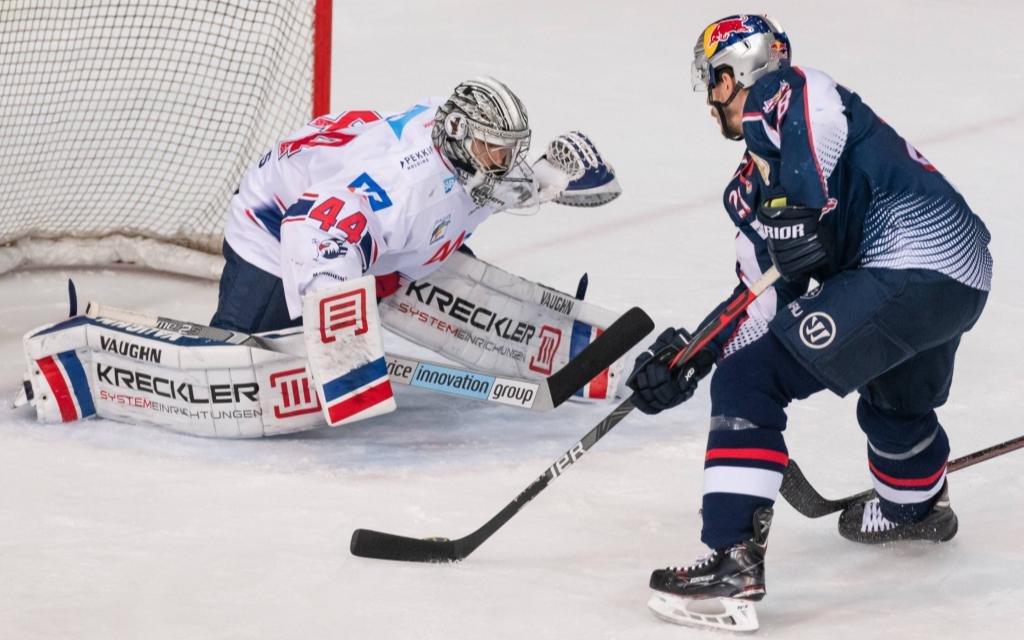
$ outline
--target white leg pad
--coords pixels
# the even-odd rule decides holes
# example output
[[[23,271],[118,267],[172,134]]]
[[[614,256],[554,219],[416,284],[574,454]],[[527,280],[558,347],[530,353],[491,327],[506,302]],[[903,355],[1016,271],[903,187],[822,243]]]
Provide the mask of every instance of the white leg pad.
[[[322,407],[324,416],[330,426],[337,426],[393,411],[396,407],[388,374],[375,295],[374,277],[365,276],[330,288],[308,293],[303,298],[303,325],[309,367]]]

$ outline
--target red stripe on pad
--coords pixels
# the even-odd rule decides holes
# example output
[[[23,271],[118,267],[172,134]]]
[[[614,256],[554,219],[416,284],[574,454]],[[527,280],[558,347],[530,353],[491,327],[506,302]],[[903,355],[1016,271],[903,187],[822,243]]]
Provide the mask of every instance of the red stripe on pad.
[[[786,466],[789,459],[787,454],[779,451],[754,448],[719,448],[708,450],[705,457],[706,461],[714,459],[730,458],[735,459],[744,459],[759,460],[771,462]]]
[[[876,468],[874,464],[869,461],[869,467],[872,473],[881,480],[888,484],[904,487],[926,487],[935,483],[941,476],[946,469],[946,464],[945,460],[939,471],[925,478],[908,479],[904,478],[898,478],[885,474]]]
[[[79,419],[72,394],[62,373],[51,355],[36,361],[46,380],[57,402],[63,422],[70,422]]]
[[[593,399],[606,399],[608,395],[609,369],[604,369],[598,376],[591,380],[589,388],[589,397]],[[593,340],[595,340],[601,336],[603,332],[601,329],[595,329]]]
[[[374,406],[392,397],[393,393],[390,381],[386,380],[329,407],[328,415],[332,423],[336,423]]]

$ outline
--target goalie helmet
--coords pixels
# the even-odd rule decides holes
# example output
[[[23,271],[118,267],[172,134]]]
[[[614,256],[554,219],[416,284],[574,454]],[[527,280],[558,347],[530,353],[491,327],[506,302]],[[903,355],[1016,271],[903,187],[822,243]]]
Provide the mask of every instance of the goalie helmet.
[[[459,84],[436,112],[432,134],[433,142],[454,165],[458,179],[477,204],[481,205],[488,201],[497,184],[507,179],[512,170],[523,163],[530,144],[531,132],[525,107],[518,97],[503,83],[491,77],[481,77]]]
[[[724,67],[730,67],[738,86],[749,88],[762,76],[790,65],[791,51],[789,39],[779,24],[767,16],[749,15],[734,15],[716,21],[706,27],[698,37],[694,49],[694,58],[691,69],[691,80],[694,91],[707,91],[716,84],[715,71]]]

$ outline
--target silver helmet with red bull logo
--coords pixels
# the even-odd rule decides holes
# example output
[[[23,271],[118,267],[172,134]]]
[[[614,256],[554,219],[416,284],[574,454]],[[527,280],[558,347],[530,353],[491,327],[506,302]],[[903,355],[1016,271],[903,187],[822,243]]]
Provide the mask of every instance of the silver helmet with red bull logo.
[[[691,80],[694,91],[707,91],[717,83],[715,71],[728,66],[739,87],[749,88],[764,75],[790,65],[791,51],[789,39],[779,24],[765,15],[734,15],[716,21],[707,26],[698,37],[694,49],[694,58],[691,69]]]

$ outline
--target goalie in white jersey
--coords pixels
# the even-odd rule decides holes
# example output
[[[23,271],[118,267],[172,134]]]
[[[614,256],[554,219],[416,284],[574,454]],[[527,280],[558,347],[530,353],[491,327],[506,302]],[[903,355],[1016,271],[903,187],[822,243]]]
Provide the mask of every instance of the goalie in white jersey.
[[[531,137],[526,108],[504,83],[486,77],[460,83],[448,99],[431,98],[416,103],[404,112],[388,115],[372,111],[349,111],[321,116],[275,145],[245,175],[230,207],[225,234],[226,266],[221,280],[219,305],[211,325],[250,333],[300,325],[303,295],[367,275],[377,276],[377,298],[396,289],[399,275],[413,281],[437,269],[491,214],[505,209],[531,207],[548,200],[581,206],[603,204],[621,193],[614,175],[587,137],[575,131],[556,138],[533,167],[525,163]]]
[[[553,399],[540,400],[542,387],[529,381],[546,378],[581,353],[619,314],[516,276],[459,252],[467,238],[494,212],[552,201],[579,206],[600,206],[621,192],[613,172],[587,137],[575,131],[556,137],[532,166],[525,162],[531,135],[525,107],[505,85],[488,77],[460,83],[448,99],[426,99],[397,114],[355,111],[324,115],[274,145],[243,178],[229,208],[219,302],[212,324],[221,329],[264,334],[256,347],[188,324],[109,308],[36,329],[26,337],[27,379],[39,420],[65,422],[95,416],[132,423],[148,422],[191,434],[222,437],[257,437],[349,423],[394,410],[391,382],[527,408],[552,409]],[[381,327],[445,356],[446,364],[429,363],[385,353]],[[621,380],[621,360],[580,386],[574,394],[588,400],[615,397]]]

